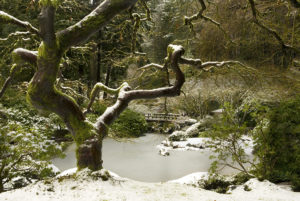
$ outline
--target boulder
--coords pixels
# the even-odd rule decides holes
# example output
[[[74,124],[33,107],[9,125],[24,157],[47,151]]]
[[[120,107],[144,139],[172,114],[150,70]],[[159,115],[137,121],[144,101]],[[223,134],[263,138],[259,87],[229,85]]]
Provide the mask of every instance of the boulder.
[[[186,133],[185,131],[187,137],[197,137],[199,133],[199,127],[201,126],[201,122],[197,122],[199,123],[196,123],[189,127],[186,131]]]
[[[187,119],[186,121],[185,119],[185,124],[190,125],[197,123],[197,120],[195,119]]]
[[[171,141],[182,141],[186,140],[187,137],[186,132],[182,131],[175,131],[167,138]]]

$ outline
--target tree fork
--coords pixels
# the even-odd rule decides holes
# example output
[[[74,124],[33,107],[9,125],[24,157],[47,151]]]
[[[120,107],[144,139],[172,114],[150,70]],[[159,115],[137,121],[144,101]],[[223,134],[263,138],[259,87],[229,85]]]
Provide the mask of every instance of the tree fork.
[[[40,16],[40,29],[41,37],[43,41],[38,49],[37,64],[38,68],[28,87],[27,96],[27,100],[36,108],[43,111],[53,112],[60,116],[66,124],[72,134],[77,145],[77,164],[79,169],[87,167],[93,170],[102,169],[101,150],[102,140],[108,128],[105,128],[96,130],[94,126],[86,120],[81,110],[77,104],[72,98],[58,90],[55,86],[57,75],[59,71],[59,66],[62,56],[71,46],[76,45],[86,40],[95,33],[117,14],[135,4],[137,0],[106,0],[88,15],[76,24],[62,31],[55,33],[54,26],[55,5],[55,1],[45,0],[41,2],[42,8]]]

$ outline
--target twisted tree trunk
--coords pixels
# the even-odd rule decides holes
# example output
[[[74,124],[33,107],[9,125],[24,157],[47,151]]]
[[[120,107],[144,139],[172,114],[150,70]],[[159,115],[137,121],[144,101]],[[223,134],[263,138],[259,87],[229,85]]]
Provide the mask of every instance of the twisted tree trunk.
[[[72,46],[80,43],[86,40],[93,34],[99,31],[100,28],[117,14],[135,4],[137,0],[106,0],[87,16],[76,24],[62,31],[55,33],[54,25],[55,5],[50,1],[42,1],[42,10],[40,16],[40,34],[43,41],[38,49],[37,64],[37,70],[29,85],[27,95],[27,99],[33,106],[39,110],[53,112],[60,116],[66,124],[68,128],[72,133],[77,145],[77,164],[79,169],[87,167],[93,170],[102,169],[101,151],[102,139],[106,132],[106,129],[98,130],[89,122],[85,120],[83,113],[75,101],[70,97],[58,90],[54,85],[56,80],[59,69],[59,64],[64,53],[67,50]]]

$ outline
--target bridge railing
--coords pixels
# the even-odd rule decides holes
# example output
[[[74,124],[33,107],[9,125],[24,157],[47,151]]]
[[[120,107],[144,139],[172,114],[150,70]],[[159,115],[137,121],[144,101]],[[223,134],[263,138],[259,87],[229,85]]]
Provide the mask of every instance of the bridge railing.
[[[146,120],[175,120],[180,119],[178,118],[185,116],[181,114],[165,113],[148,113],[146,114],[145,115]]]

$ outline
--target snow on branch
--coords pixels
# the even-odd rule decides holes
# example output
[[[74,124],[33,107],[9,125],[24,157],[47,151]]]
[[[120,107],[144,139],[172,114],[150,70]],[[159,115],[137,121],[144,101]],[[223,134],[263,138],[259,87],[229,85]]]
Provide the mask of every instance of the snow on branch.
[[[236,64],[242,66],[246,68],[251,68],[252,70],[256,70],[250,67],[246,66],[246,65],[239,61],[230,60],[228,61],[211,61],[203,62],[199,59],[195,59],[185,58],[181,57],[179,60],[179,63],[184,64],[192,65],[198,69],[204,70],[205,71],[209,71],[211,68],[216,67],[221,67],[225,65],[229,65]]]
[[[1,11],[0,12],[0,23],[8,23],[17,25],[21,27],[25,28],[32,33],[36,34],[36,35],[40,36],[39,30],[32,25],[28,22],[26,21],[22,21],[12,16],[5,12]]]
[[[31,34],[31,32],[27,31],[28,32],[23,32],[15,31],[17,32],[11,33],[5,38],[0,38],[0,41],[6,41],[13,37],[24,36],[32,35]]]
[[[151,64],[148,64],[144,66],[139,68],[139,70],[144,70],[150,68],[154,68],[152,67],[156,68],[161,69],[161,70],[165,68],[166,67],[159,64],[153,63],[149,63]]]
[[[100,83],[96,83],[94,86],[90,96],[90,101],[84,114],[86,114],[90,112],[91,107],[95,100],[97,95],[99,94],[100,90],[102,90],[107,93],[111,94],[116,95],[123,89],[127,89],[126,90],[130,89],[130,88],[127,82],[124,82],[120,87],[116,89],[110,88],[103,84],[99,82]]]

